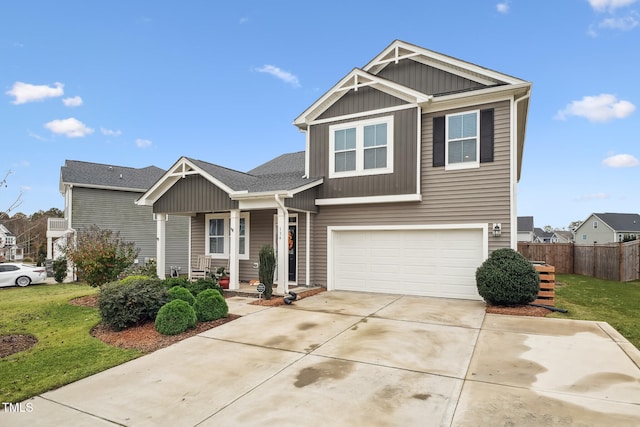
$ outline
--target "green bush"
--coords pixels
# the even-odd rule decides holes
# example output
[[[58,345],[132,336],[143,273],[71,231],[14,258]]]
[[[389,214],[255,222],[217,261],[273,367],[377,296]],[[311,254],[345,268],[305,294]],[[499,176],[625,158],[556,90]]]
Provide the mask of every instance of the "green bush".
[[[132,282],[148,281],[153,279],[153,277],[144,275],[131,275],[123,278],[118,281],[118,283],[123,284],[128,284]]]
[[[57,283],[62,283],[67,275],[67,261],[65,257],[61,257],[61,258],[54,260],[53,263],[54,278]]]
[[[273,292],[273,279],[276,267],[276,262],[274,248],[270,245],[265,245],[260,249],[259,256],[259,281],[265,285],[264,296],[266,300],[270,300]]]
[[[223,296],[217,291],[213,289],[203,290],[197,297],[194,306],[194,307],[198,320],[204,322],[218,319],[223,317],[227,317],[228,313],[228,306]]]
[[[539,276],[530,262],[517,252],[509,248],[503,248],[494,251],[476,271],[476,282],[479,293],[488,304],[504,306],[526,304],[535,300],[539,291]]]
[[[215,279],[199,279],[195,281],[188,281],[183,287],[187,288],[193,295],[197,297],[199,293],[205,290],[209,289],[213,289],[218,290],[223,295],[223,288],[218,285]]]
[[[140,275],[154,278],[158,278],[157,273],[157,264],[155,259],[149,259],[146,263],[140,264],[134,264],[125,269],[121,274],[121,277],[134,276],[134,275],[138,276]]]
[[[98,301],[99,309],[102,320],[106,325],[116,330],[121,330],[146,320],[153,320],[162,306],[170,300],[167,290],[160,280],[147,278],[131,278],[124,283],[114,282],[103,285],[100,291]]]
[[[164,285],[169,289],[175,286],[187,287],[188,286],[190,282],[187,277],[182,276],[184,277],[170,277],[163,280]]]
[[[170,296],[172,300],[179,299],[183,300],[190,304],[190,305],[194,305],[196,299],[190,291],[184,287],[180,286],[175,286],[168,290]]]
[[[190,304],[183,300],[179,299],[175,299],[161,307],[156,317],[155,324],[156,330],[162,334],[167,335],[175,335],[183,332],[195,326],[197,322],[196,312]]]

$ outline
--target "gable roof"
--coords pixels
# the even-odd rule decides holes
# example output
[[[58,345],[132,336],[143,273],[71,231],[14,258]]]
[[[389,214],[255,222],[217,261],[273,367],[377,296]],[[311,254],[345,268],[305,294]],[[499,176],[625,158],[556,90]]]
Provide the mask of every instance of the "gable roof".
[[[280,194],[285,193],[291,195],[322,183],[322,178],[308,178],[304,176],[304,152],[296,152],[282,155],[257,167],[246,173],[227,168],[201,160],[186,157],[182,157],[138,199],[137,204],[151,205],[170,189],[177,180],[188,175],[198,174],[229,194],[233,198],[242,198],[272,194]]]
[[[555,232],[548,232],[541,228],[536,227],[535,229],[534,227],[534,232],[535,238],[537,238],[541,240],[547,239],[551,239],[553,237],[554,233]]]
[[[530,232],[534,231],[534,217],[532,216],[524,216],[520,217],[521,216],[517,217],[517,231],[520,232]]]
[[[164,170],[155,166],[150,166],[143,168],[134,168],[112,165],[72,160],[66,160],[65,165],[61,168],[60,181],[60,190],[64,193],[64,184],[70,184],[76,186],[92,188],[115,189],[126,191],[130,191],[145,192],[164,172]]]
[[[620,213],[593,213],[592,215],[597,217],[615,231],[618,232],[640,232],[640,214]]]

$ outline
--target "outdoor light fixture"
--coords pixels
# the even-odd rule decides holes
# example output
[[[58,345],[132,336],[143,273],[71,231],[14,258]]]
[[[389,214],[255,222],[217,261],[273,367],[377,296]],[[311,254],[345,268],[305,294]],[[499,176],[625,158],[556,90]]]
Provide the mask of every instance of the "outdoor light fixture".
[[[499,223],[494,223],[492,229],[494,238],[495,237],[500,237],[501,235],[501,224]]]

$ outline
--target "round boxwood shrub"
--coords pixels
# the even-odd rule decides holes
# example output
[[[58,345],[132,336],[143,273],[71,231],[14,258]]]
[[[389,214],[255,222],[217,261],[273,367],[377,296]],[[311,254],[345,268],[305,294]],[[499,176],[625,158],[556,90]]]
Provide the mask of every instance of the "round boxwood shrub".
[[[196,314],[194,308],[184,300],[176,299],[164,305],[160,309],[156,317],[155,324],[156,330],[162,334],[167,335],[175,335],[183,332],[195,326],[197,322]]]
[[[225,299],[220,293],[220,292],[214,289],[210,289],[202,291],[197,295],[194,307],[198,320],[204,322],[218,319],[223,317],[227,317],[228,313],[228,306]]]
[[[539,276],[530,262],[512,248],[502,248],[494,251],[476,271],[476,280],[478,292],[488,304],[506,306],[527,304],[535,300],[539,291]]]
[[[192,305],[194,304],[196,300],[192,293],[186,288],[181,286],[175,286],[168,290],[170,296],[172,300],[179,299],[183,300]]]

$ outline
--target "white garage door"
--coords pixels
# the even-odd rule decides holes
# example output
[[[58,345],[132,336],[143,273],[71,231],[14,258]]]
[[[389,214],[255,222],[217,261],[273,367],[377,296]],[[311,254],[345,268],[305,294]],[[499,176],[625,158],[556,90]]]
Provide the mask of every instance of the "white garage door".
[[[477,292],[475,280],[475,270],[484,261],[483,238],[483,229],[391,230],[342,230],[331,230],[331,248],[329,261],[330,289],[403,294],[468,299],[481,299]]]

